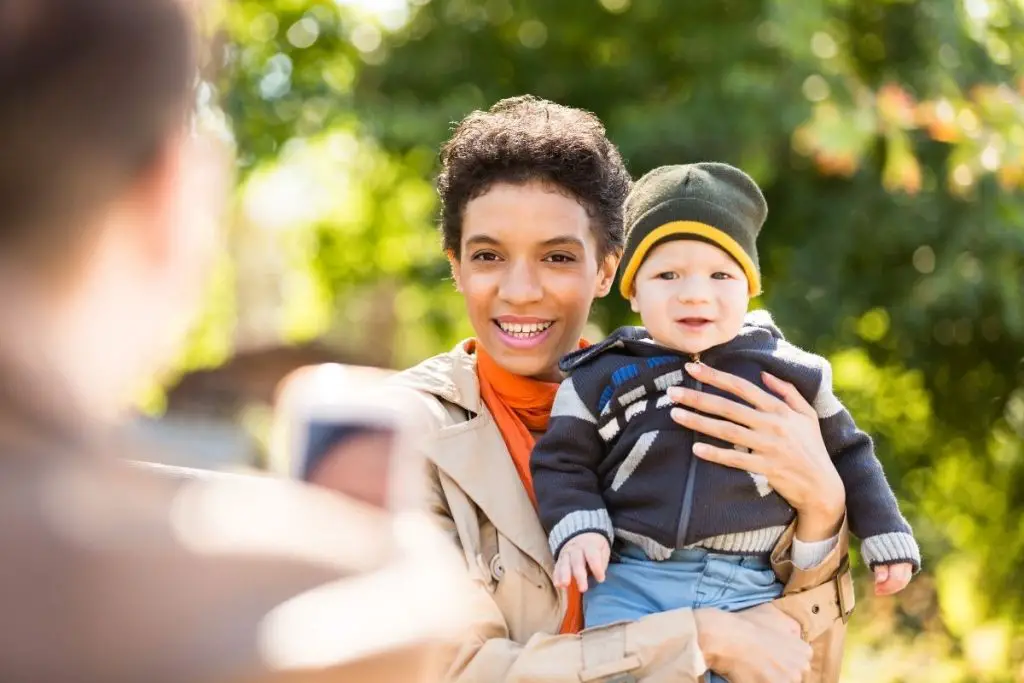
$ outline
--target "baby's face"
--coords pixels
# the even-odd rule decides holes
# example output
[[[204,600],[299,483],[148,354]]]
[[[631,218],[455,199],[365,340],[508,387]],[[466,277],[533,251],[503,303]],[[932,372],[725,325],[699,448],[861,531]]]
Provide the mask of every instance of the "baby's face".
[[[741,267],[723,250],[706,242],[693,240],[671,240],[655,247],[637,271],[631,303],[633,310],[639,313],[646,328],[657,343],[690,354],[697,354],[734,338],[740,330],[749,304],[748,283]]]

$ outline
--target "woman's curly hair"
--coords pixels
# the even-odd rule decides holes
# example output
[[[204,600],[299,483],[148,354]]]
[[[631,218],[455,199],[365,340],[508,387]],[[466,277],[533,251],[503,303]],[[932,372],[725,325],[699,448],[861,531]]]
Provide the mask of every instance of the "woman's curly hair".
[[[528,95],[500,100],[487,111],[473,111],[457,125],[452,136],[441,149],[440,158],[442,168],[436,184],[441,202],[441,227],[444,250],[459,256],[464,211],[469,201],[484,194],[496,183],[504,182],[518,184],[538,179],[577,199],[589,214],[602,256],[621,249],[623,242],[623,204],[631,186],[631,179],[618,149],[607,137],[603,124],[594,114]]]

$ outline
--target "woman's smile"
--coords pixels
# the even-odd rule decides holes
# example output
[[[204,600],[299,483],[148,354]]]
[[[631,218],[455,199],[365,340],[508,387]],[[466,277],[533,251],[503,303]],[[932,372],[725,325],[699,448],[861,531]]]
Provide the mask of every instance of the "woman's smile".
[[[501,316],[493,321],[500,331],[499,338],[506,344],[517,349],[527,349],[536,347],[542,344],[552,336],[552,330],[555,324],[554,320],[547,319],[510,316]]]

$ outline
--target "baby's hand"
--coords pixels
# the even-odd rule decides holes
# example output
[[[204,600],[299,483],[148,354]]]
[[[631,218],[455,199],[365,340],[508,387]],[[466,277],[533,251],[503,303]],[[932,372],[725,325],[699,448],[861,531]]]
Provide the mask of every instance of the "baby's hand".
[[[581,593],[588,590],[588,568],[598,582],[603,582],[610,557],[610,546],[607,538],[602,533],[588,532],[573,537],[561,548],[554,570],[554,582],[556,587],[567,588],[574,577]]]
[[[913,565],[909,563],[901,563],[890,565],[882,565],[874,567],[875,585],[875,596],[881,596],[893,595],[904,589],[910,582],[913,572]]]

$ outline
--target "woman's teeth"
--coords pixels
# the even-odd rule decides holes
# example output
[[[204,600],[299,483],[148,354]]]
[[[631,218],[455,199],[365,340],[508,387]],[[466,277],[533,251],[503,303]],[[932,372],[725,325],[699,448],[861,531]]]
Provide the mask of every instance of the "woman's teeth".
[[[498,321],[498,324],[503,332],[517,338],[527,338],[538,335],[548,329],[554,323],[550,322],[524,324],[506,323]]]

